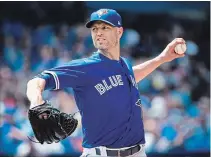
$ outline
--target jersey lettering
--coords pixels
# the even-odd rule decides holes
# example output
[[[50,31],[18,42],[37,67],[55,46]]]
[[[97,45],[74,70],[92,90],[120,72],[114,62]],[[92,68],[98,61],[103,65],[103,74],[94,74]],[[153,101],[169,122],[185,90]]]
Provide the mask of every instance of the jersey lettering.
[[[108,79],[109,81],[104,80],[106,79],[102,80],[102,82],[97,84],[96,86],[95,84],[95,87],[99,93],[101,95],[102,95],[107,91],[113,88],[114,87],[120,86],[125,84],[123,83],[122,79],[122,76],[120,75],[115,75],[108,77]]]
[[[133,87],[134,85],[138,90],[138,86],[133,76],[131,75],[130,75],[132,83],[133,83]]]
[[[105,93],[106,89],[101,83],[97,83],[99,84],[95,85],[95,87],[100,94],[101,95]]]

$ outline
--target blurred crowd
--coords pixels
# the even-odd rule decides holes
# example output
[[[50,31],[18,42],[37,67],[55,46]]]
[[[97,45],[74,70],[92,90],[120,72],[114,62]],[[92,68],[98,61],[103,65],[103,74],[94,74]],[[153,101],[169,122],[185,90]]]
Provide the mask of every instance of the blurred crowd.
[[[144,125],[146,132],[146,152],[162,152],[209,151],[210,147],[210,98],[209,94],[210,78],[210,71],[202,61],[197,60],[195,56],[199,53],[205,53],[209,54],[209,50],[206,52],[201,52],[199,46],[192,36],[194,36],[194,32],[187,35],[182,25],[178,24],[173,24],[170,30],[158,28],[151,34],[147,34],[150,40],[144,40],[145,34],[141,34],[136,30],[129,28],[125,28],[123,36],[121,40],[121,54],[129,59],[133,65],[139,64],[159,54],[165,47],[168,43],[176,37],[183,37],[186,39],[187,49],[186,56],[164,64],[138,84],[141,96],[144,116]],[[74,59],[86,57],[92,54],[95,50],[92,44],[92,40],[88,29],[84,27],[84,24],[70,25],[64,23],[59,25],[39,25],[36,27],[29,27],[20,22],[6,20],[2,23],[3,37],[3,46],[0,65],[0,154],[19,156],[45,156],[57,154],[80,154],[82,150],[81,144],[82,138],[81,123],[73,135],[58,143],[49,145],[47,144],[42,145],[30,141],[27,137],[28,136],[35,140],[28,120],[27,113],[29,103],[26,97],[26,87],[27,81],[37,74],[46,69],[61,65]],[[56,91],[45,91],[43,95],[45,99],[49,99],[54,106],[67,113],[75,113],[77,109],[72,88]],[[80,121],[80,116],[78,113],[77,117]]]

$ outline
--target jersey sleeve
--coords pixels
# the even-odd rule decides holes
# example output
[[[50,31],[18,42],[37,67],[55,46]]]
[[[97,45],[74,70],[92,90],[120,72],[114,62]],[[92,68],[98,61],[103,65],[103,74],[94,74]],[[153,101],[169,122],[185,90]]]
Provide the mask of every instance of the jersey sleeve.
[[[45,70],[43,72],[36,76],[42,78],[46,80],[45,91],[46,89],[53,90],[63,89],[66,88],[71,87],[74,89],[79,88],[84,85],[87,79],[86,78],[86,68],[85,64],[86,62],[82,60],[74,60],[65,65],[57,67],[51,69]]]

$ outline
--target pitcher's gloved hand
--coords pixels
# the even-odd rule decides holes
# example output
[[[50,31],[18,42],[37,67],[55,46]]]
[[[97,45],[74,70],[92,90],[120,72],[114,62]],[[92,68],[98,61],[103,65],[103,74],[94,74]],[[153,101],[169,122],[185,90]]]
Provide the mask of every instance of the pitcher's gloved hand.
[[[32,107],[34,108],[29,109],[28,114],[29,120],[36,138],[37,138],[38,142],[42,144],[45,142],[49,144],[56,142],[56,143],[72,134],[76,129],[78,124],[78,120],[73,117],[73,115],[61,112],[57,109],[51,106],[52,105],[48,102],[50,101],[45,101],[45,103],[38,106]]]

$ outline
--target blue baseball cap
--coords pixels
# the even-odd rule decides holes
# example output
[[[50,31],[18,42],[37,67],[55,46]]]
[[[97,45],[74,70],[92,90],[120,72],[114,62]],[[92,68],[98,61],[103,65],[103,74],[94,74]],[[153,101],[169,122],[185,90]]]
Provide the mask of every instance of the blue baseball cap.
[[[87,22],[86,25],[87,28],[91,28],[92,24],[96,21],[102,21],[115,27],[122,27],[122,21],[121,17],[115,10],[111,9],[102,9],[98,10],[92,13],[90,19],[91,20]]]

